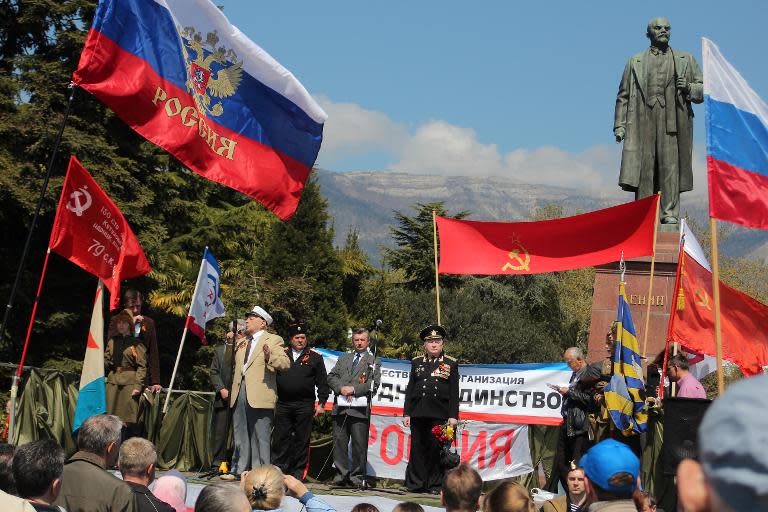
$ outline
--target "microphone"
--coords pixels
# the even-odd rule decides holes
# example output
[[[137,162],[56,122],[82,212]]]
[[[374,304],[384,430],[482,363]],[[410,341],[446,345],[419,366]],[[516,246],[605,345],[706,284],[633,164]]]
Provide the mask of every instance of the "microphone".
[[[377,319],[376,322],[376,329],[378,329],[382,326],[382,322],[383,323],[381,319]]]

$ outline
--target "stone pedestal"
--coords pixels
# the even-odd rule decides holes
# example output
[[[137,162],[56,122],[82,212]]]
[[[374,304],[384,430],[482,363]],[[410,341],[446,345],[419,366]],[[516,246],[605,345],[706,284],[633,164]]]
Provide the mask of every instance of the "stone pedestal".
[[[650,363],[664,348],[670,312],[675,303],[676,293],[674,288],[679,252],[679,232],[657,232],[657,241],[646,355]],[[600,360],[606,357],[604,345],[606,335],[617,316],[620,273],[617,262],[597,267],[593,291],[590,330],[587,358],[589,362]],[[626,260],[625,289],[637,335],[640,350],[642,356],[650,276],[651,257]]]

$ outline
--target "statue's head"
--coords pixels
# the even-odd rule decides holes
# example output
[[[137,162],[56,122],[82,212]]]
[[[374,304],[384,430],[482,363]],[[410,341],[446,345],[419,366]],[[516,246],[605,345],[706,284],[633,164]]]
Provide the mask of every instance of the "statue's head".
[[[671,28],[669,20],[664,17],[658,17],[653,19],[648,23],[647,30],[647,36],[653,46],[666,46],[669,42],[671,35]]]

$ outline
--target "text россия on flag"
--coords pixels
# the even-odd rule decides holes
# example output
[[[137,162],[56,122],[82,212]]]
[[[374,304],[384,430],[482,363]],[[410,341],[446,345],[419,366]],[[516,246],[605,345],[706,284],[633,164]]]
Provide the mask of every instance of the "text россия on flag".
[[[628,259],[653,255],[654,230],[657,214],[658,196],[651,196],[640,200],[593,212],[559,219],[533,222],[480,222],[436,217],[439,233],[440,253],[439,272],[450,274],[474,274],[483,275],[506,274],[530,274],[575,269],[617,261],[623,256]]]
[[[171,153],[189,168],[206,178],[237,190],[257,200],[282,219],[288,219],[295,211],[305,182],[318,154],[326,114],[294,76],[229,22],[220,9],[208,0],[100,0],[73,82],[97,97],[139,134]]]
[[[755,92],[732,65],[722,55],[718,47],[708,39],[703,38],[702,45],[704,68],[704,87],[707,133],[707,158],[710,210],[710,217],[760,229],[768,229],[768,106]]]

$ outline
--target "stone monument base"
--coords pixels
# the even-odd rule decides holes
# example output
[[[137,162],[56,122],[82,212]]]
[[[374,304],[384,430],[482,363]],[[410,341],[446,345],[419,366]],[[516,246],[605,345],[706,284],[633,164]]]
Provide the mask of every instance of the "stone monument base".
[[[679,253],[679,232],[666,232],[659,231],[657,235],[656,252],[646,352],[647,362],[651,362],[657,355],[664,350],[670,312],[675,303],[676,293],[674,289]],[[587,358],[589,362],[601,360],[607,356],[604,345],[606,336],[617,317],[619,285],[620,277],[619,262],[597,266],[593,291],[590,330]],[[643,356],[646,316],[650,278],[651,257],[646,257],[626,261],[625,290],[630,307],[641,353]]]

